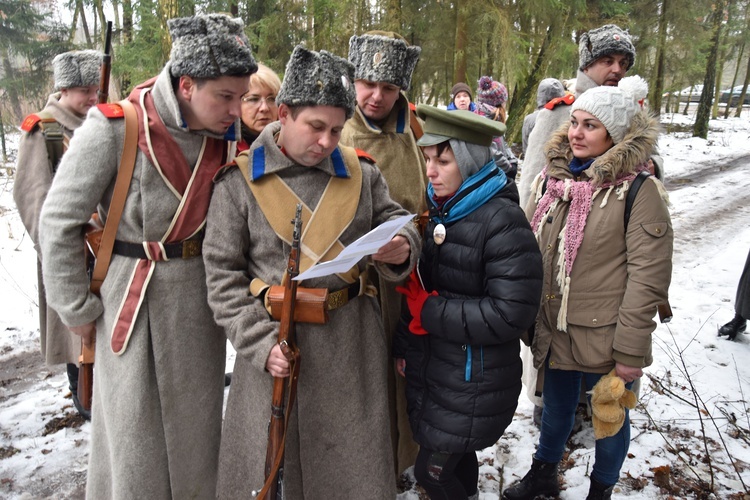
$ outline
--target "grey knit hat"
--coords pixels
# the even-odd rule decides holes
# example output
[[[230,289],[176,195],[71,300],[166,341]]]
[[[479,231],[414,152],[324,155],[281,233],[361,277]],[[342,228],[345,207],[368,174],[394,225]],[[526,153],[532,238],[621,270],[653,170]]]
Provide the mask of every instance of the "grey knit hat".
[[[66,52],[58,55],[52,60],[54,80],[54,90],[57,91],[63,89],[78,87],[98,86],[100,79],[100,71],[102,60],[102,54],[94,50],[84,50]]]
[[[565,89],[563,83],[559,80],[555,78],[545,78],[538,84],[536,103],[537,101],[537,108],[541,108],[551,100],[565,95]]]
[[[421,48],[416,46],[410,46],[403,37],[394,32],[372,31],[359,36],[355,35],[350,38],[348,59],[355,66],[355,79],[361,79],[376,82],[386,82],[398,86],[404,91],[409,90],[412,75],[421,53]]]
[[[629,130],[633,118],[642,108],[644,100],[648,92],[648,83],[639,76],[632,76],[622,79],[616,87],[610,86],[600,86],[589,89],[576,99],[571,108],[571,114],[577,110],[582,110],[588,112],[602,122],[612,138],[615,144],[621,142]]]
[[[356,96],[353,83],[354,77],[354,66],[347,60],[325,51],[315,52],[298,45],[294,49],[286,68],[281,88],[276,99],[277,104],[285,104],[292,107],[305,106],[328,106],[339,107],[345,110],[347,119],[353,115],[356,101]]]
[[[242,20],[221,14],[208,14],[181,18],[169,19],[168,25],[172,41],[172,47],[170,57],[171,66],[170,70],[172,77],[189,76],[195,78],[215,79],[224,76],[242,76],[249,75],[257,71],[257,64],[253,57],[244,32],[244,24]]]
[[[636,52],[630,35],[614,24],[609,24],[589,31],[581,36],[579,43],[579,69],[583,70],[592,64],[601,57],[613,54],[624,54],[628,60],[628,69],[632,68],[635,60]]]

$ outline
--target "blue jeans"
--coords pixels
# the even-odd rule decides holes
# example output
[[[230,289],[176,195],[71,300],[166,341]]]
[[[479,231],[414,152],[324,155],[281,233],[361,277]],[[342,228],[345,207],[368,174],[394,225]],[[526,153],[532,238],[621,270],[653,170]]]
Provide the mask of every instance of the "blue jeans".
[[[585,381],[586,388],[589,392],[604,374],[598,374],[576,371],[552,369],[545,363],[543,395],[543,413],[540,439],[535,458],[543,462],[552,463],[559,462],[562,458],[566,443],[574,424],[576,409],[580,398],[581,378]],[[612,485],[618,482],[620,470],[628,452],[630,438],[629,411],[625,408],[625,420],[619,432],[613,436],[595,441],[595,460],[591,476],[604,485]],[[629,390],[632,386],[632,382],[625,385]]]

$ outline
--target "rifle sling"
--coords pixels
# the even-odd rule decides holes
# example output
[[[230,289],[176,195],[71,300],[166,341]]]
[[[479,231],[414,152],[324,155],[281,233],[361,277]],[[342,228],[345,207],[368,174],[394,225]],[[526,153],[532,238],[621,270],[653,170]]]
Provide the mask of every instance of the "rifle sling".
[[[134,106],[129,100],[125,99],[120,102],[124,115],[125,123],[125,132],[123,148],[117,177],[114,190],[96,259],[90,285],[91,292],[98,295],[102,284],[105,278],[110,264],[118,226],[123,212],[134,170],[138,141],[138,123]]]

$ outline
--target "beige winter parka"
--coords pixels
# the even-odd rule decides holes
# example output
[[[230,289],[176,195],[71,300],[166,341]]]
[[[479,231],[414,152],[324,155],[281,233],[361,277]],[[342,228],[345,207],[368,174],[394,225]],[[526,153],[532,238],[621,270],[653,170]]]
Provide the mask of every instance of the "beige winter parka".
[[[567,331],[558,328],[562,291],[558,278],[562,262],[559,236],[565,225],[570,203],[559,198],[535,229],[543,258],[544,276],[542,303],[537,319],[532,346],[535,367],[541,370],[548,355],[550,368],[600,373],[608,373],[618,361],[628,366],[645,367],[651,363],[652,333],[656,326],[654,320],[657,306],[667,300],[672,267],[673,233],[664,189],[660,181],[651,176],[643,183],[634,201],[626,234],[624,224],[625,203],[629,183],[616,180],[633,173],[646,161],[656,145],[659,132],[657,120],[642,112],[634,118],[629,132],[622,141],[600,156],[581,176],[593,183],[592,175],[615,182],[613,189],[595,190],[580,246],[570,273],[570,285],[567,309]],[[561,180],[574,178],[568,167],[573,156],[565,130],[559,130],[546,146],[548,176]],[[531,221],[542,194],[544,180],[540,178],[526,207],[527,216]]]

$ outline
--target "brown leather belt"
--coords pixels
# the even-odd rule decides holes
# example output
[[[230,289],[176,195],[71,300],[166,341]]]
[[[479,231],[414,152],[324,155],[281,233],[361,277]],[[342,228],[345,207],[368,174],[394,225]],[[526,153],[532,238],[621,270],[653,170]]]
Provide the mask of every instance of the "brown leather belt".
[[[188,259],[202,255],[202,238],[200,239],[192,239],[177,243],[173,243],[163,244],[167,259]],[[115,254],[138,259],[148,259],[148,257],[142,243],[137,243],[115,240],[113,248],[113,253]]]

